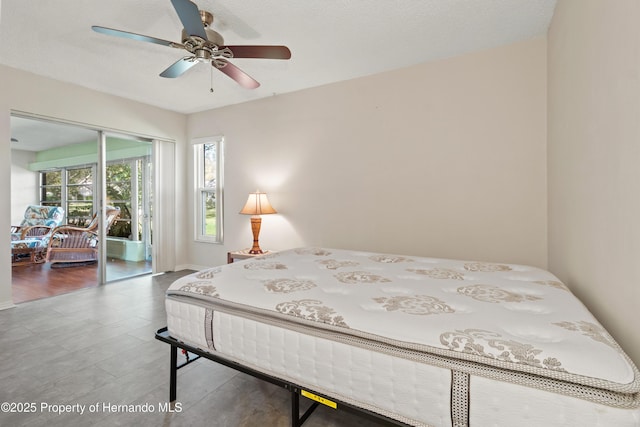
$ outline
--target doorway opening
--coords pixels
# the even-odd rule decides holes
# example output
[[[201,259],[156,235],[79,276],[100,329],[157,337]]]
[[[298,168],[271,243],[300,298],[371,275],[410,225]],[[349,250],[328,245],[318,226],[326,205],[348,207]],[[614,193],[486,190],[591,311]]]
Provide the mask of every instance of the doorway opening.
[[[11,223],[20,225],[30,207],[56,207],[64,213],[58,224],[53,224],[45,242],[37,250],[38,256],[14,256],[12,248],[12,286],[14,303],[24,302],[152,272],[152,178],[153,153],[151,140],[131,135],[86,128],[76,125],[15,115],[11,116],[12,147]],[[87,241],[68,249],[59,243],[65,240],[69,241],[77,229],[83,230],[77,234]],[[75,253],[71,253],[76,246],[83,246]],[[104,212],[116,212],[115,217]]]

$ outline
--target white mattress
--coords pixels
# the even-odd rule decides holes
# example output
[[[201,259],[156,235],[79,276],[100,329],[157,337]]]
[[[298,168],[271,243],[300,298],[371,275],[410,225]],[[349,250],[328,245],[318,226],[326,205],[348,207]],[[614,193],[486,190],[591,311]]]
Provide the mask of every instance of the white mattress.
[[[346,402],[382,413],[401,414],[405,417],[394,417],[414,425],[441,426],[451,425],[449,403],[451,372],[446,370],[381,354],[316,337],[301,334],[293,331],[227,314],[216,312],[213,316],[213,328],[217,354],[242,363],[247,366]],[[196,330],[190,324],[205,325],[206,308],[167,299],[168,325],[171,336],[211,353],[203,328]],[[407,378],[403,381],[393,381],[397,377]],[[424,407],[430,407],[429,413],[424,413]],[[372,377],[371,372],[378,373]]]
[[[567,305],[568,290],[547,272],[521,266],[488,267],[476,263],[472,270],[463,268],[473,263],[321,249],[299,249],[204,271],[181,279],[170,287],[166,303],[170,335],[187,343],[343,401],[395,418],[412,425],[441,426],[640,426],[636,369],[616,345],[612,344],[581,304]],[[341,267],[347,280],[374,274],[391,280],[380,284],[382,291],[368,287],[364,301],[388,302],[395,296],[422,295],[427,285],[431,296],[439,300],[439,314],[446,314],[443,304],[456,312],[456,319],[439,315],[438,336],[441,342],[430,341],[427,316],[395,310],[408,319],[420,318],[419,325],[405,327],[401,322],[388,329],[389,320],[361,322],[338,300],[347,298],[340,286],[309,287],[308,283],[325,281],[313,268],[330,271],[334,278]],[[318,291],[316,296],[347,315],[339,319],[334,315],[320,332],[309,333],[307,319],[290,324],[282,320],[292,314],[269,316],[264,313],[265,307],[278,304],[283,294],[290,296],[299,291]],[[525,343],[523,352],[535,359],[530,365],[508,357],[492,358],[485,365],[479,354],[487,358],[487,350],[455,353],[450,345],[454,339],[466,339],[468,344],[493,341],[488,324],[500,325],[501,341],[485,348],[507,349],[517,356],[517,346],[503,336],[506,329],[521,340],[533,337],[534,347]],[[540,319],[556,312],[549,305],[548,293],[540,292],[540,288],[551,292],[572,316],[560,316],[568,321],[547,331],[539,327]],[[561,354],[562,371],[550,370],[548,377],[539,375],[549,369],[540,366],[540,341],[546,341],[553,354]],[[474,315],[500,296],[507,298],[508,302],[487,320]],[[592,335],[565,333],[579,328],[583,321],[593,325]],[[336,338],[336,322],[350,325],[348,338]],[[402,343],[411,342],[410,350],[387,349],[387,344],[395,344],[399,335]],[[364,312],[380,314],[370,302],[359,302]],[[466,331],[465,337],[442,333],[444,321],[446,331]],[[447,292],[459,299],[461,295],[479,303],[457,301],[447,297]],[[391,331],[402,328],[403,333],[387,336],[380,332],[385,328]],[[434,350],[426,356],[416,356],[425,346]],[[587,358],[584,350],[606,348]],[[505,311],[515,320],[505,323],[500,317]],[[593,384],[611,386],[614,390],[594,389]],[[523,282],[545,282],[533,286],[534,294]],[[283,270],[287,270],[289,282],[274,277],[283,277]],[[495,286],[505,283],[508,287],[497,292]],[[524,313],[526,321],[520,324],[516,318]],[[382,292],[385,297],[371,296],[370,292]],[[286,288],[287,292],[273,292],[274,284],[281,290]],[[463,326],[468,321],[474,322],[474,329]],[[252,282],[261,285],[249,291]],[[420,292],[410,289],[414,285],[421,287]],[[249,303],[263,308],[246,308]],[[368,340],[372,335],[376,338],[374,345]],[[531,312],[538,323],[530,322]],[[580,357],[570,356],[577,349]],[[365,260],[377,259],[369,266]],[[352,283],[344,286],[351,292]],[[567,380],[579,379],[576,385]],[[450,293],[449,284],[457,293]]]

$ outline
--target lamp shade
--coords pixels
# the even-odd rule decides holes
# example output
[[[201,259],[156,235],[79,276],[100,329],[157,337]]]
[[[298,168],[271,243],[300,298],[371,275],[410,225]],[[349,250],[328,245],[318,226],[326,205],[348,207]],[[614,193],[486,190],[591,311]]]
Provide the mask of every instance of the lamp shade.
[[[245,205],[240,212],[240,214],[253,215],[274,214],[278,212],[270,205],[266,193],[256,192],[254,193],[250,193],[247,201]]]

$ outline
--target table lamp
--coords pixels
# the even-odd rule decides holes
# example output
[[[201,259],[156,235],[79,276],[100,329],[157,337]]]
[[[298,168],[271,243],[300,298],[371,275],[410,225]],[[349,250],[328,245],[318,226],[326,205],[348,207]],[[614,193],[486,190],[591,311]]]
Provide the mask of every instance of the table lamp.
[[[278,212],[269,204],[266,193],[262,193],[257,191],[254,193],[250,193],[247,201],[240,214],[252,215],[251,220],[251,227],[253,235],[253,245],[249,253],[252,254],[260,254],[264,253],[259,246],[259,242],[258,238],[261,225],[261,219],[260,215],[267,214],[274,214]]]

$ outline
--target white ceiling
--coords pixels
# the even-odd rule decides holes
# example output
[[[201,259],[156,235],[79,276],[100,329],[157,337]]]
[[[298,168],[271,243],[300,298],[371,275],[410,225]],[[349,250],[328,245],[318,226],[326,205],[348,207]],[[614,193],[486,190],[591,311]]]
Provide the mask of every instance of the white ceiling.
[[[198,0],[199,8],[212,12],[216,17],[212,27],[224,36],[226,44],[285,44],[292,50],[292,60],[236,59],[231,61],[262,84],[255,90],[244,89],[226,76],[206,64],[198,64],[176,80],[159,77],[159,73],[183,56],[183,51],[163,46],[99,34],[90,29],[93,24],[179,42],[182,25],[169,0],[0,0],[0,64],[182,113],[191,113],[373,74],[429,61],[524,40],[545,34],[554,11],[556,0],[235,0]],[[214,93],[209,92],[212,78]]]
[[[56,147],[89,142],[98,140],[98,135],[97,131],[84,128],[78,126],[13,116],[11,118],[11,148],[26,151],[32,151],[37,152]]]

